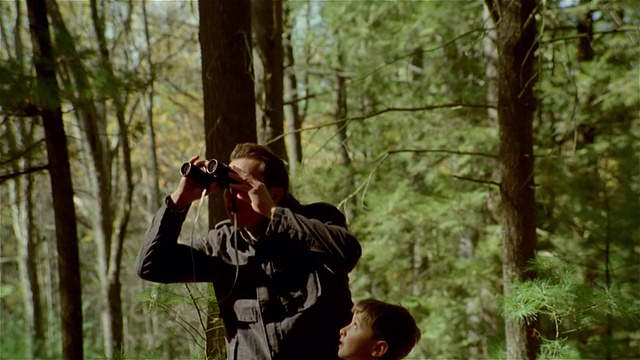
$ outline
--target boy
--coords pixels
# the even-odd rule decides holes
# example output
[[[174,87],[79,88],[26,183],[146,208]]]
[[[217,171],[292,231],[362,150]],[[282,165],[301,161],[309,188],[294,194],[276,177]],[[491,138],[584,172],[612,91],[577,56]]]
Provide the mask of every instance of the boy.
[[[367,360],[371,359],[382,360],[396,360],[403,359],[408,354],[418,341],[421,335],[414,319],[404,307],[372,299],[366,299],[354,304],[352,322],[340,330],[340,341],[338,355],[343,360]]]

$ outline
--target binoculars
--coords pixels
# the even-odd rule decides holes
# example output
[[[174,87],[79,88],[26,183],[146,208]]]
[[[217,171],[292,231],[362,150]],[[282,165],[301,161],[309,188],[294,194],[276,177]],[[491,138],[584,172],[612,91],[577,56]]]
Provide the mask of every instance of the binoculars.
[[[240,183],[233,179],[229,178],[229,173],[237,173],[227,165],[214,159],[210,159],[205,168],[201,167],[195,166],[188,162],[182,164],[180,171],[183,176],[196,180],[201,185],[205,188],[208,188],[215,181],[221,188],[228,188],[231,183]]]

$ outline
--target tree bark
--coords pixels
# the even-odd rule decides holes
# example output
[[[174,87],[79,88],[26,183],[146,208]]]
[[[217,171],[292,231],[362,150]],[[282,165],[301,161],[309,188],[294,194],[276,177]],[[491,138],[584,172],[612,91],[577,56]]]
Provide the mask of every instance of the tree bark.
[[[534,279],[535,273],[526,269],[528,264],[534,257],[536,242],[535,205],[533,135],[533,119],[536,108],[533,87],[537,81],[537,75],[534,70],[534,59],[537,46],[535,13],[536,1],[495,0],[487,2],[496,27],[498,57],[498,92],[499,156],[501,176],[501,194],[504,294],[509,295],[512,283]],[[535,359],[539,351],[539,341],[536,323],[506,319],[505,323],[507,359]]]
[[[240,142],[257,142],[254,94],[254,87],[250,71],[251,67],[251,30],[250,5],[248,0],[221,0],[217,1],[199,0],[200,24],[200,39],[202,58],[202,71],[204,103],[206,155],[209,160],[213,158],[227,162],[235,145]],[[220,328],[210,326],[216,322],[208,321],[207,336],[207,356],[214,358],[225,356],[217,351],[224,340]],[[209,224],[211,228],[220,221],[228,218],[220,192],[209,197]]]
[[[73,201],[73,192],[66,135],[63,122],[58,85],[56,77],[55,64],[47,16],[47,7],[44,0],[27,0],[27,4],[31,35],[33,46],[38,89],[38,103],[41,109],[46,141],[55,216],[56,240],[59,259],[60,303],[60,311],[62,331],[62,358],[70,360],[83,360],[83,352],[81,283],[75,209]]]
[[[275,154],[286,160],[287,155],[283,133],[284,124],[283,103],[283,55],[282,32],[282,0],[262,0],[260,1],[251,1],[252,41],[255,101],[256,105],[257,137],[259,143],[267,145]]]
[[[283,40],[283,83],[284,91],[283,95],[284,101],[285,141],[287,150],[289,171],[291,178],[296,175],[298,166],[302,161],[302,149],[300,132],[299,131],[302,125],[302,120],[299,112],[298,103],[297,78],[293,67],[295,63],[291,41],[291,33],[294,27],[290,23],[289,6],[285,4],[283,21],[287,29],[284,33]]]
[[[145,38],[148,51],[147,60],[150,79],[148,94],[146,125],[149,138],[150,168],[152,179],[150,193],[149,210],[152,214],[161,204],[159,182],[159,177],[157,153],[154,119],[153,105],[155,94],[155,82],[156,78],[155,65],[152,59],[152,51],[151,38],[149,30],[149,24],[146,7],[146,2],[143,0],[142,4]]]
[[[118,258],[112,259],[112,247],[118,247],[119,244],[113,244],[112,237],[114,233],[114,215],[112,207],[112,174],[111,167],[113,160],[109,147],[106,119],[96,106],[94,92],[90,82],[91,74],[85,67],[76,49],[74,41],[65,23],[55,0],[48,0],[47,4],[51,10],[51,17],[54,28],[63,40],[61,50],[66,60],[62,64],[72,76],[73,84],[66,85],[76,96],[73,100],[80,125],[84,145],[88,150],[84,157],[84,165],[88,170],[86,174],[92,197],[87,201],[97,250],[96,264],[100,285],[101,297],[104,302],[100,307],[103,335],[104,349],[107,357],[112,358],[120,349],[121,345],[114,345],[122,342],[122,327],[121,323],[122,315],[117,314],[121,305],[112,303],[118,300],[114,292],[119,292],[119,284],[111,284],[109,267],[112,261],[118,261]],[[102,57],[104,49],[100,49]],[[113,320],[120,316],[119,320]]]

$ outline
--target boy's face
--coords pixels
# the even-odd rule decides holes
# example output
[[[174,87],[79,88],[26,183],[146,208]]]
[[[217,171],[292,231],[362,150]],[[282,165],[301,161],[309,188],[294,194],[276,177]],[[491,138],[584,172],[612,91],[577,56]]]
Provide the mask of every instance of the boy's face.
[[[377,342],[373,337],[373,333],[369,324],[364,321],[360,313],[354,313],[351,323],[340,330],[340,339],[338,355],[341,359],[348,360],[355,360],[374,359],[374,354],[373,353]]]

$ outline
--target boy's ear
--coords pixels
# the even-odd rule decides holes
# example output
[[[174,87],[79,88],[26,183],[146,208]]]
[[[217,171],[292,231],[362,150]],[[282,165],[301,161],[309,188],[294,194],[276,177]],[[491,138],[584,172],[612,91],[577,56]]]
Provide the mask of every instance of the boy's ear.
[[[269,191],[270,195],[276,204],[278,204],[283,200],[284,194],[284,192],[282,188],[278,187],[273,187],[269,189]]]
[[[386,341],[382,340],[377,340],[379,341],[376,341],[372,349],[371,355],[375,358],[381,358],[387,352],[388,348],[388,344]]]

